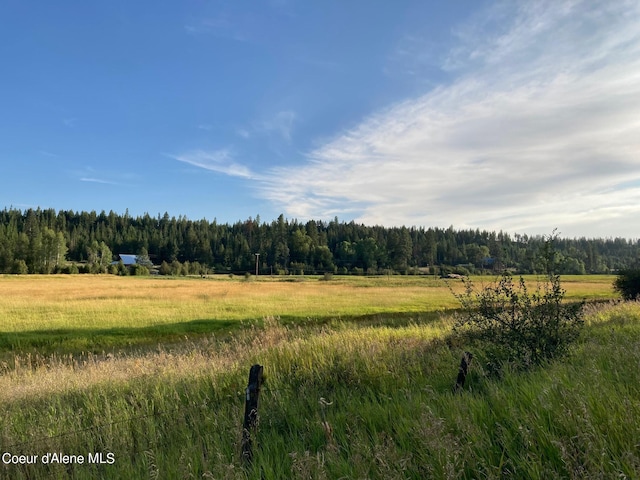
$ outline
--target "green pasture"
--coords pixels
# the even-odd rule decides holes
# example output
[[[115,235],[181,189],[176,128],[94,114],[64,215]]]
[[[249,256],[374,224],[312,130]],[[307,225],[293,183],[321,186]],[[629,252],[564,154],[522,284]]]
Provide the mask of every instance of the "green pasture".
[[[391,479],[553,479],[638,478],[640,467],[640,375],[636,360],[640,339],[640,305],[611,302],[587,306],[585,331],[569,357],[525,373],[505,372],[501,379],[486,375],[479,354],[462,393],[452,393],[461,353],[467,347],[451,335],[449,317],[398,326],[334,323],[311,329],[268,318],[261,325],[241,330],[224,339],[207,336],[151,351],[133,351],[108,358],[89,357],[21,358],[16,367],[0,373],[0,435],[4,452],[41,456],[51,451],[80,456],[98,452],[113,457],[113,464],[51,465],[0,465],[0,478],[22,479],[169,478],[258,479],[327,479],[350,478]],[[245,386],[250,365],[263,364],[266,378],[260,398],[258,431],[254,432],[254,463],[242,462],[240,446]]]
[[[328,281],[312,276],[287,276],[231,277],[223,275],[206,277],[179,278],[96,276],[90,275],[50,276],[0,276],[0,359],[6,359],[17,353],[29,353],[43,355],[88,352],[98,353],[173,342],[209,334],[223,335],[253,325],[260,325],[264,318],[273,317],[292,324],[312,326],[341,322],[399,324],[418,323],[436,318],[459,307],[452,291],[461,291],[461,280],[447,280],[426,276],[335,276]],[[602,300],[616,297],[612,289],[613,276],[568,276],[563,278],[568,300]],[[471,277],[478,288],[493,281],[495,277]],[[533,288],[540,277],[528,276],[527,281]]]

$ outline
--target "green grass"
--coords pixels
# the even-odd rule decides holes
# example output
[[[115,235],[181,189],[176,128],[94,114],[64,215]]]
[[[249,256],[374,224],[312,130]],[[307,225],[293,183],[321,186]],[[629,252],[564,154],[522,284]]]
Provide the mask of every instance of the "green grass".
[[[16,354],[48,355],[87,352],[98,353],[152,347],[159,343],[173,343],[186,337],[193,339],[209,334],[220,334],[260,324],[265,317],[278,317],[291,324],[319,325],[337,322],[405,324],[430,320],[442,313],[460,307],[450,289],[461,290],[461,281],[446,281],[422,276],[384,276],[378,277],[334,276],[331,281],[320,281],[321,277],[277,277],[263,276],[247,281],[240,277],[216,276],[209,278],[151,278],[79,275],[73,276],[52,276],[0,276],[0,361],[8,361]],[[612,287],[613,276],[569,276],[564,279],[568,299],[602,300],[615,297]],[[477,285],[493,281],[494,277],[472,277]],[[534,284],[538,277],[531,276],[526,279]]]
[[[4,451],[26,454],[112,452],[114,465],[34,466],[0,465],[0,478],[263,478],[267,479],[304,478],[496,478],[544,479],[563,478],[640,478],[640,377],[637,354],[640,343],[640,304],[590,305],[584,335],[569,358],[526,373],[507,373],[499,380],[485,376],[481,364],[474,363],[463,394],[451,393],[463,347],[448,337],[451,320],[445,316],[392,327],[339,322],[311,327],[284,325],[276,317],[224,339],[207,337],[151,352],[130,353],[107,358],[56,357],[37,361],[24,358],[0,376],[0,438]],[[254,362],[265,366],[266,381],[260,399],[260,417],[253,465],[245,469],[239,455],[246,375]]]

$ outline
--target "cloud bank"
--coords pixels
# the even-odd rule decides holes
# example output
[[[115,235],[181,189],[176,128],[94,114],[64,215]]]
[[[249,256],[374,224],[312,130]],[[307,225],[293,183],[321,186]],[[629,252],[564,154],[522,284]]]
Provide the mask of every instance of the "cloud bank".
[[[640,4],[633,2],[554,1],[550,2],[507,2],[494,5],[455,30],[456,43],[441,60],[441,67],[455,75],[452,82],[378,112],[309,153],[304,164],[275,168],[261,176],[260,194],[282,208],[287,215],[302,218],[350,217],[367,224],[445,226],[497,229],[533,233],[548,233],[557,226],[565,235],[640,237],[637,219],[640,212],[640,34]]]
[[[453,80],[377,112],[304,155],[303,162],[255,172],[237,162],[230,149],[211,151],[197,150],[169,157],[210,171],[253,180],[252,188],[286,215],[300,219],[351,219],[368,224],[433,226],[498,230],[526,233],[549,233],[557,227],[563,235],[640,237],[640,65],[640,4],[634,1],[602,2],[573,0],[532,2],[498,1],[454,29],[453,42],[448,50],[422,49],[413,44],[422,41],[424,33],[410,34],[413,47],[402,49],[403,63],[415,51],[417,66],[438,64]],[[293,111],[283,111],[254,128],[291,143],[296,115]],[[251,135],[244,129],[237,132],[245,140]]]

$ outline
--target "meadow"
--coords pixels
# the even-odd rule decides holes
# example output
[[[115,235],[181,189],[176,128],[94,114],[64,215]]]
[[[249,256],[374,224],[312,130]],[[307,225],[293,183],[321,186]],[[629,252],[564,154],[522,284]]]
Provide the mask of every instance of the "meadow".
[[[499,379],[485,375],[481,361],[473,364],[463,394],[451,393],[464,345],[451,335],[452,315],[458,306],[449,288],[460,289],[461,283],[422,277],[335,277],[331,280],[280,278],[125,278],[105,276],[0,277],[3,343],[0,379],[0,449],[9,462],[0,462],[0,478],[471,478],[640,478],[640,377],[637,353],[640,342],[640,305],[615,300],[587,305],[585,332],[570,357],[526,373],[507,372]],[[260,416],[253,464],[246,466],[239,455],[247,371],[254,363],[264,364],[266,380],[260,399]],[[569,300],[605,300],[614,298],[610,277],[562,277]],[[69,463],[43,463],[43,457],[54,452],[73,456]],[[34,464],[11,463],[21,455],[36,457]],[[477,285],[492,279],[474,278]]]
[[[121,277],[106,275],[42,275],[0,277],[2,321],[0,325],[0,359],[7,360],[7,353],[28,353],[44,355],[88,352],[92,353],[181,340],[211,333],[225,333],[252,325],[258,325],[265,317],[277,317],[284,321],[314,325],[339,321],[417,322],[424,317],[433,319],[440,313],[460,307],[451,291],[461,292],[463,284],[458,280],[444,280],[423,276],[337,277],[329,281],[321,281],[322,277],[251,277],[248,282],[244,277],[212,276],[207,278],[193,277]],[[568,299],[606,299],[613,297],[612,276],[567,276],[564,281]],[[495,279],[486,276],[471,278],[479,286]],[[531,276],[526,279],[534,284],[540,278]]]

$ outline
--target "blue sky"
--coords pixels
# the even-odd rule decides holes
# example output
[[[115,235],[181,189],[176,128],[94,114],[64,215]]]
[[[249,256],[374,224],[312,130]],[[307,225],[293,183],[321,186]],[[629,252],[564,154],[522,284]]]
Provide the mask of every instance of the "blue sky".
[[[93,2],[4,0],[0,6],[0,173],[0,207],[87,210],[158,214],[231,222],[257,216],[269,222],[282,213],[289,218],[355,221],[369,224],[474,228],[543,235],[556,228],[565,236],[640,238],[640,4],[636,1],[372,1],[127,1]]]

